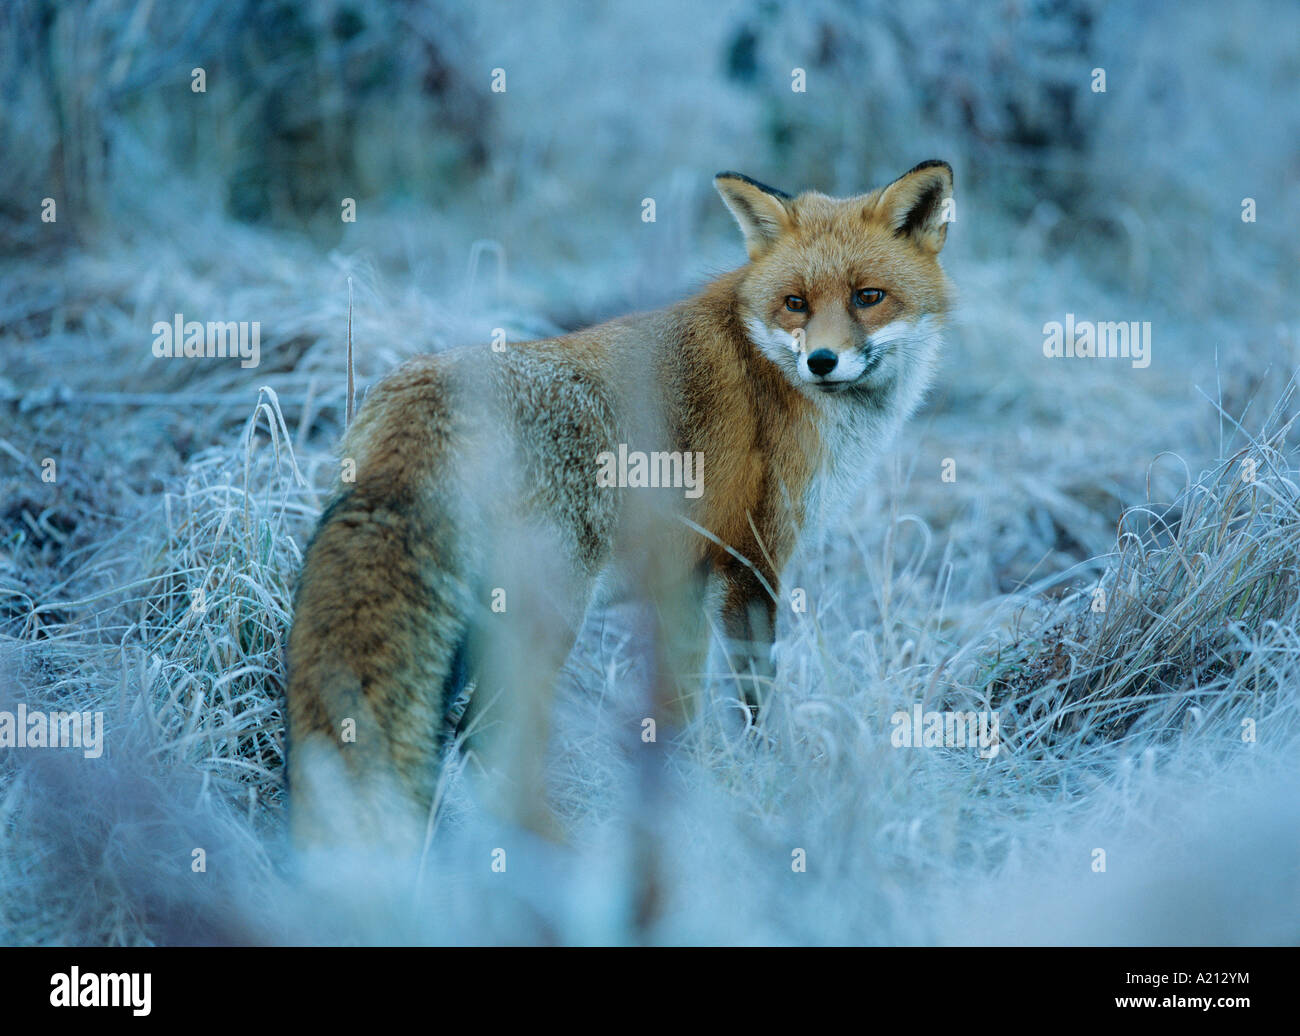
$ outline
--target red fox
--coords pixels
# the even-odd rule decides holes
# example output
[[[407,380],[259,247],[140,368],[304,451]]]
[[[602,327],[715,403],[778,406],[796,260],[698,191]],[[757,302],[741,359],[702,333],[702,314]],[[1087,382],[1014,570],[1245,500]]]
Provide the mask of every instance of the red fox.
[[[927,160],[884,188],[840,200],[810,190],[794,197],[734,172],[719,173],[714,184],[742,230],[750,261],[681,303],[548,340],[456,349],[411,360],[374,386],[342,441],[342,457],[356,467],[324,512],[304,558],[288,652],[289,775],[293,834],[300,845],[375,834],[398,812],[422,827],[436,798],[441,764],[455,734],[452,705],[473,684],[463,729],[497,711],[501,721],[483,728],[509,817],[536,830],[555,833],[541,788],[551,691],[598,585],[618,571],[667,573],[662,585],[689,587],[691,607],[713,604],[736,671],[749,675],[744,696],[757,706],[775,632],[781,573],[802,532],[859,489],[873,459],[921,400],[932,374],[950,291],[938,258],[946,237],[953,183],[949,164]],[[647,570],[628,563],[650,540],[632,502],[639,486],[672,503],[678,522]],[[695,660],[709,640],[702,616],[686,614],[670,642]],[[670,718],[689,718],[693,697],[684,682]]]

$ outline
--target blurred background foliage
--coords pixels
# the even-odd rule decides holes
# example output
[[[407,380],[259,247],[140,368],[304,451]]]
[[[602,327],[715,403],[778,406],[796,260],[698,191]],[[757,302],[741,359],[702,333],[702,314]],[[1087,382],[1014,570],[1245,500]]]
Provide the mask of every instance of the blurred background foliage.
[[[1016,0],[966,5],[917,0],[901,7],[862,0],[747,0],[703,6],[677,0],[652,5],[587,2],[556,4],[216,0],[182,5],[145,0],[10,0],[0,12],[0,147],[5,155],[0,232],[7,247],[35,246],[31,216],[41,197],[54,196],[72,211],[62,226],[84,238],[163,199],[173,177],[197,182],[203,198],[235,219],[308,230],[324,243],[342,238],[339,203],[348,196],[369,207],[415,205],[446,213],[469,206],[492,236],[568,253],[585,227],[601,227],[651,195],[673,226],[726,225],[707,191],[710,174],[733,166],[789,189],[864,191],[928,156],[945,157],[957,167],[959,195],[1045,231],[1048,247],[1067,247],[1096,259],[1097,275],[1144,278],[1163,263],[1191,259],[1207,244],[1201,222],[1231,217],[1250,187],[1265,213],[1295,212],[1300,117],[1292,97],[1300,72],[1294,5],[1261,3],[1226,11],[1210,4],[1105,5],[1098,0]],[[1193,266],[1183,279],[1193,296],[1211,285]],[[1092,92],[1092,68],[1106,70],[1107,93]],[[194,67],[206,73],[206,94],[189,89]],[[807,92],[790,89],[795,68],[805,70]],[[496,67],[507,75],[504,94],[490,89]],[[1238,195],[1220,190],[1235,167]]]

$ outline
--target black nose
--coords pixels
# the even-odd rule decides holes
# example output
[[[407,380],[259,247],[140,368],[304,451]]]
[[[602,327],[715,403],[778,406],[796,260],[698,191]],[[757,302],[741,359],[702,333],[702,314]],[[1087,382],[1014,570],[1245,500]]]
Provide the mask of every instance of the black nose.
[[[825,349],[819,349],[810,354],[807,360],[809,369],[817,376],[825,376],[833,370],[837,363],[837,355],[832,351]]]

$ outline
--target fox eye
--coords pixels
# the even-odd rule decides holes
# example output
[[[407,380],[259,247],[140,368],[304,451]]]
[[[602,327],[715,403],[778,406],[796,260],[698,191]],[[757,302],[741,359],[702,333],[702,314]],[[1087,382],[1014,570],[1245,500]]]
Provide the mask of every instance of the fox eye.
[[[878,289],[860,289],[855,291],[853,297],[855,305],[864,308],[876,305],[884,299],[885,295],[885,291]]]
[[[788,310],[794,312],[802,312],[807,310],[807,302],[803,297],[795,295],[790,295],[785,297],[785,305]]]

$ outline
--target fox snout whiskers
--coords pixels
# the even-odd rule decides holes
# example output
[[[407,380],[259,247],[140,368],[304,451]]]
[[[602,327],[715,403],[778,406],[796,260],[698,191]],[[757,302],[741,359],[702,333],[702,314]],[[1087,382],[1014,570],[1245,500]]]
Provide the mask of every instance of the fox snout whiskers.
[[[874,347],[869,342],[862,346],[839,353],[824,348],[814,350],[806,356],[800,366],[804,379],[823,391],[831,392],[840,390],[867,377],[875,371],[884,357],[886,350]]]

